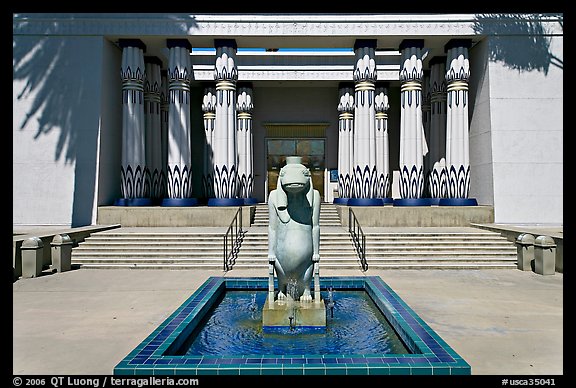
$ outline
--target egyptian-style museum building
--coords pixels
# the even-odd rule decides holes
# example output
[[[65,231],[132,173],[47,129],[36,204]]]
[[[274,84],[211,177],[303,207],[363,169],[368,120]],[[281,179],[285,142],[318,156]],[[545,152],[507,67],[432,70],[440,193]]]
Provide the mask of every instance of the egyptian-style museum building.
[[[13,225],[85,226],[97,224],[99,209],[107,207],[168,209],[198,207],[248,206],[266,202],[287,156],[301,156],[323,201],[348,206],[446,206],[485,206],[493,209],[494,223],[563,225],[563,16],[554,14],[86,14],[13,14]]]

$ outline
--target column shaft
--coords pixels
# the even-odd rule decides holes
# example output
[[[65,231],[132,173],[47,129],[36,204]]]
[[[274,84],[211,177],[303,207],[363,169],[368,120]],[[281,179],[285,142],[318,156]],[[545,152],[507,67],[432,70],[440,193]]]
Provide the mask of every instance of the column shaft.
[[[160,111],[161,99],[161,62],[156,58],[145,57],[145,62],[146,74],[144,86],[144,107],[146,130],[145,134],[146,142],[146,164],[150,174],[151,186],[151,195],[153,199],[160,199],[163,195],[162,190],[161,177],[162,165],[161,132],[161,115]]]
[[[424,131],[424,140],[426,144],[430,145],[431,113],[431,103],[430,80],[430,70],[423,70],[422,87],[422,123]],[[429,152],[423,156],[424,174],[424,184],[422,197],[430,197],[430,189],[428,183],[432,168],[430,159],[430,149],[428,149]]]
[[[174,40],[169,40],[169,63],[167,75],[169,82],[169,117],[167,183],[167,197],[172,200],[162,202],[174,206],[185,206],[192,205],[192,189],[191,148],[190,125],[190,83],[192,76],[192,72],[190,56],[190,47],[188,41]]]
[[[203,196],[206,198],[214,198],[214,182],[213,178],[214,174],[213,165],[213,147],[215,123],[216,94],[215,89],[211,87],[205,88],[202,106],[205,132],[205,139],[204,158],[202,184]]]
[[[431,168],[428,185],[431,198],[447,198],[446,162],[445,158],[446,146],[446,104],[445,57],[436,57],[431,60],[430,64],[431,68],[430,77],[430,99],[431,107],[430,130],[430,148],[429,161]]]
[[[387,111],[389,108],[387,88],[383,86],[377,86],[376,89],[375,103],[376,135],[376,166],[378,183],[377,184],[377,197],[382,198],[387,198],[388,196],[390,186],[389,163],[389,143],[387,127]]]
[[[253,171],[253,142],[252,125],[253,95],[252,88],[248,86],[243,86],[239,88],[237,98],[237,118],[238,116],[237,129],[238,159],[238,171],[239,197],[247,199],[252,197],[254,180]]]
[[[144,87],[145,69],[143,53],[146,47],[139,40],[121,40],[120,44],[123,48],[121,69],[123,105],[122,138],[121,190],[122,198],[128,200],[150,198],[150,178],[146,163],[144,104]]]
[[[446,133],[446,162],[448,186],[448,198],[468,198],[470,185],[469,139],[468,110],[468,81],[470,74],[467,43],[460,44],[451,44],[447,51],[446,77],[447,89],[447,110]]]
[[[167,195],[167,177],[168,155],[168,135],[169,127],[168,123],[169,111],[169,97],[168,88],[167,71],[162,69],[161,74],[161,92],[160,96],[161,102],[160,108],[161,116],[161,134],[160,139],[161,153],[160,158],[161,162],[160,181],[160,198],[165,198]]]
[[[354,136],[354,93],[352,87],[348,86],[341,86],[339,91],[340,97],[338,108],[339,113],[339,130],[338,153],[338,194],[340,198],[352,198],[352,166],[354,158],[353,152]]]
[[[236,136],[236,92],[237,70],[235,62],[236,46],[230,42],[216,43],[216,60],[215,69],[216,91],[215,124],[213,144],[214,188],[214,196],[219,199],[226,198],[238,198],[238,160]]]
[[[421,85],[423,73],[422,68],[422,52],[423,42],[418,41],[401,47],[401,68],[400,72],[401,88],[401,112],[400,135],[400,158],[399,162],[400,172],[400,194],[402,199],[423,197],[424,179],[423,156],[427,153],[427,148],[422,121],[422,89]]]
[[[353,198],[377,198],[378,186],[376,166],[376,136],[375,109],[374,104],[376,73],[375,52],[375,43],[368,45],[360,45],[355,47],[356,63],[354,74],[355,87],[354,134]]]

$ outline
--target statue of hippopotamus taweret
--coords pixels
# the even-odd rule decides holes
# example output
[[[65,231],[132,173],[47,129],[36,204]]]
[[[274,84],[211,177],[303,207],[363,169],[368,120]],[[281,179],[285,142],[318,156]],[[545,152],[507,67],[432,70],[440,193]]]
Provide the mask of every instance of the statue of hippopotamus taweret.
[[[268,198],[269,216],[269,228],[268,239],[269,247],[268,256],[271,272],[275,269],[278,281],[278,299],[284,299],[289,292],[295,300],[312,301],[310,290],[312,276],[318,271],[320,232],[319,224],[320,204],[320,193],[313,188],[310,170],[302,164],[300,157],[286,157],[287,164],[280,170],[276,189],[271,191]],[[288,291],[287,287],[295,288]]]

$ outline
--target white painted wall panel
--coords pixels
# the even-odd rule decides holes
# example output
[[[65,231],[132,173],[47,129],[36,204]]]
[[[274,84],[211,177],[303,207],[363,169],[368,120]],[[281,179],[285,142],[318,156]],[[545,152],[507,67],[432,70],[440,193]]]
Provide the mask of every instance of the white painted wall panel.
[[[96,177],[96,156],[100,115],[100,103],[102,56],[102,37],[95,37],[13,36],[13,225],[69,225],[76,226],[90,224],[92,219]]]

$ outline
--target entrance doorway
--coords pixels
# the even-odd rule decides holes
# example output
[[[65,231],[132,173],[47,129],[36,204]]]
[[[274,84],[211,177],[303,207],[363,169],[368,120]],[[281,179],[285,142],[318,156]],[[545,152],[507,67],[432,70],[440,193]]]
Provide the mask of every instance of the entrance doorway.
[[[266,142],[267,156],[267,195],[277,187],[279,170],[285,165],[287,156],[302,156],[302,164],[310,169],[314,189],[318,190],[322,201],[324,201],[324,185],[325,163],[325,138],[268,138]]]

